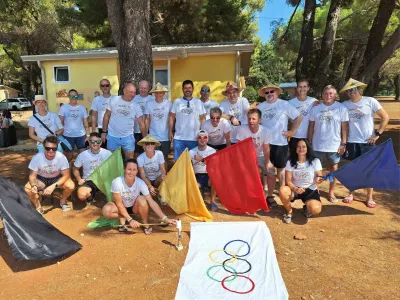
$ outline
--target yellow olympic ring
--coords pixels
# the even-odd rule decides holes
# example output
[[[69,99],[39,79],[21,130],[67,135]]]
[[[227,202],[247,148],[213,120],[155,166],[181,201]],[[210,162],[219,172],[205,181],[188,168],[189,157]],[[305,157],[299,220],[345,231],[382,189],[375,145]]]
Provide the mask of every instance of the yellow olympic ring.
[[[228,252],[234,256],[225,263],[232,263],[236,261],[237,259],[236,253],[232,252],[234,251],[226,250],[215,250],[211,252],[210,252],[209,256],[210,260],[214,262],[215,263],[219,264],[223,264],[223,262],[219,262],[213,259],[212,255],[217,252]]]

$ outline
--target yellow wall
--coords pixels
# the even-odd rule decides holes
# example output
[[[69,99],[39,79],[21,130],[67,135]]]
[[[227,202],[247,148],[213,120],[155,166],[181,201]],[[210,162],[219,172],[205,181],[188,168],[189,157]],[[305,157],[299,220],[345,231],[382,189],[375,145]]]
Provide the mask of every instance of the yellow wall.
[[[13,89],[10,89],[6,87],[6,88],[8,91],[8,98],[13,98],[18,97],[18,91]],[[5,91],[2,87],[2,89],[0,89],[0,101],[4,99],[6,99]]]
[[[194,81],[194,97],[200,97],[200,87],[205,84],[209,85],[211,90],[210,97],[211,98],[219,102],[226,98],[221,93],[225,88],[228,81],[235,81],[236,59],[236,54],[228,54],[226,55],[194,56],[190,56],[184,59],[180,58],[176,60],[171,60],[171,82],[172,100],[182,96],[182,82],[187,79]]]

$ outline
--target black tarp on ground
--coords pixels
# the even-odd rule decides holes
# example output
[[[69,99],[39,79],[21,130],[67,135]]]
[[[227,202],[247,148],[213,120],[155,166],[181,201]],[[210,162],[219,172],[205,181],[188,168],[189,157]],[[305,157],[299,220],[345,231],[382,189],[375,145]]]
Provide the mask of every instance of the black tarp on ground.
[[[11,248],[13,256],[18,260],[40,260],[53,259],[74,253],[83,246],[61,232],[42,217],[34,208],[30,202],[25,192],[23,187],[18,185],[7,179],[0,178],[0,217],[3,223],[8,242]]]

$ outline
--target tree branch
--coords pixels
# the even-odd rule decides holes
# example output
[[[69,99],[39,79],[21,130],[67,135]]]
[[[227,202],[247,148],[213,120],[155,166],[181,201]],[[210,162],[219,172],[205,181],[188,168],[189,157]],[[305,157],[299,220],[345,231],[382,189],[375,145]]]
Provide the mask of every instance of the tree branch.
[[[301,2],[300,0],[299,0],[290,18],[285,32],[282,36],[279,42],[280,45],[288,32],[290,26],[294,16]]]

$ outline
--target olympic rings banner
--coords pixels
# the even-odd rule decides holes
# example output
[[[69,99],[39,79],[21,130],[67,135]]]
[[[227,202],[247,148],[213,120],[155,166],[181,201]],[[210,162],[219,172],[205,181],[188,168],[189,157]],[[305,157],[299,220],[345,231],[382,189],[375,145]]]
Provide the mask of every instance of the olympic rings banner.
[[[278,264],[271,235],[269,230],[264,222],[215,222],[211,223],[191,223],[191,237],[188,254],[181,272],[175,300],[182,300],[192,299],[197,300],[252,299],[257,300],[261,299],[280,300],[288,299],[288,295]]]

